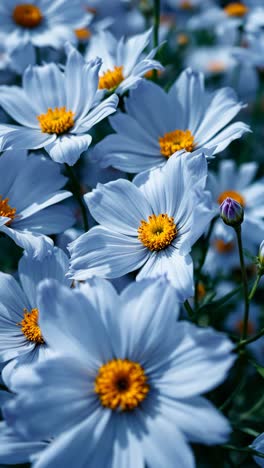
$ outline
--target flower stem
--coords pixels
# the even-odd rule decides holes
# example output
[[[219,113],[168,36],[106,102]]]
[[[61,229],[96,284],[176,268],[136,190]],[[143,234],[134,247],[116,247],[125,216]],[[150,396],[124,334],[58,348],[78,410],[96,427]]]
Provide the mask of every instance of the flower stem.
[[[159,39],[159,35],[160,17],[160,0],[154,0],[154,19],[153,38],[153,44],[154,48],[158,46]]]
[[[250,292],[248,300],[251,301],[253,298],[255,294],[257,289],[262,275],[259,272],[256,278],[255,282]]]
[[[262,328],[257,334],[250,338],[243,340],[241,340],[238,344],[236,348],[237,350],[240,349],[249,344],[256,341],[263,336],[264,336],[264,328]]]
[[[239,226],[235,228],[237,239],[239,254],[241,270],[242,275],[242,279],[244,294],[244,313],[243,328],[241,336],[241,340],[245,340],[247,337],[248,324],[249,314],[249,301],[248,286],[247,277],[244,259],[242,240],[241,231],[241,226]]]
[[[249,447],[237,447],[230,445],[226,444],[221,446],[223,449],[240,452],[244,452],[249,454],[252,455],[257,456],[261,458],[264,458],[264,453],[260,452]]]
[[[83,226],[86,233],[89,229],[88,222],[87,209],[81,192],[81,188],[77,177],[76,176],[72,167],[65,163],[66,170],[68,174],[71,183],[72,189],[73,194],[80,207],[82,215],[83,221]]]

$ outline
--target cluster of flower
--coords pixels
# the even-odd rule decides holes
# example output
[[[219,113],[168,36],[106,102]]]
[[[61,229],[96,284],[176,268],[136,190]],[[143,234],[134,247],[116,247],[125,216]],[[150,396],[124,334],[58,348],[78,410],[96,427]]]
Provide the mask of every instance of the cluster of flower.
[[[258,384],[264,373],[264,331],[261,327],[261,279],[264,274],[264,188],[261,163],[255,162],[251,154],[263,109],[261,68],[264,61],[264,8],[261,1],[173,0],[4,0],[0,5],[0,107],[0,345],[1,383],[0,464],[31,463],[34,468],[145,468],[193,468],[198,455],[204,466],[241,466],[244,461],[264,466],[263,430],[250,417],[263,408],[263,398],[247,398],[247,377]],[[211,392],[221,383],[224,391]],[[201,446],[221,446],[215,451]],[[235,119],[240,112],[243,121]]]

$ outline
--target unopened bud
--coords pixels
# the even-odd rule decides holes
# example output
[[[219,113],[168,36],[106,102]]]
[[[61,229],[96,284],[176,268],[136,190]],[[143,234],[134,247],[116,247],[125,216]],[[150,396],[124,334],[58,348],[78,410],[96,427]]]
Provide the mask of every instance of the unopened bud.
[[[229,225],[227,226],[237,227],[243,222],[244,216],[244,210],[241,204],[229,197],[224,200],[220,206],[220,215],[225,224]]]
[[[258,258],[260,267],[264,268],[264,240],[263,240],[260,245]]]

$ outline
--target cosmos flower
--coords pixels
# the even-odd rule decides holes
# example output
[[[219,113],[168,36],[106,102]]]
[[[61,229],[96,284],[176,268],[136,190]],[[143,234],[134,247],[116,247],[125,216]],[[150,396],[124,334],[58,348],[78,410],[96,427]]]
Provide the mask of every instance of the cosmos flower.
[[[113,95],[99,103],[100,96],[97,92],[98,84],[98,72],[101,65],[100,58],[86,63],[80,53],[68,44],[66,48],[67,60],[64,72],[54,63],[33,67],[28,67],[23,76],[23,88],[3,86],[0,87],[0,103],[4,110],[21,125],[0,125],[1,150],[18,149],[36,149],[44,147],[54,161],[73,165],[79,158],[81,153],[87,149],[91,142],[92,138],[88,131],[97,123],[115,111],[118,101],[117,95]]]
[[[251,446],[250,444],[250,448],[252,448],[263,454],[264,454],[264,433],[261,433],[253,442]],[[263,468],[264,466],[264,458],[254,456],[254,459],[255,461],[258,465],[259,466]]]
[[[230,123],[243,106],[238,100],[232,88],[223,88],[214,92],[209,92],[204,89],[204,75],[186,68],[167,93],[159,86],[148,81],[141,82],[125,101],[126,113],[118,113],[109,120],[116,133],[108,136],[96,146],[93,157],[103,166],[111,166],[134,174],[158,165],[164,165],[175,151],[181,150],[197,153],[203,149],[207,156],[211,156],[224,150],[233,140],[241,137],[244,133],[249,131],[249,126],[241,122]]]
[[[7,151],[0,158],[0,233],[6,234],[18,245],[32,255],[40,258],[46,255],[52,249],[53,241],[45,235],[61,233],[75,222],[72,212],[68,207],[57,204],[73,195],[69,191],[61,190],[67,180],[60,172],[60,168],[45,156],[39,155],[27,155],[25,151]]]
[[[20,0],[6,0],[0,4],[0,29],[7,38],[9,42],[18,43],[24,40],[32,42],[34,46],[39,47],[50,46],[54,48],[62,48],[66,41],[76,42],[76,38],[73,29],[80,28],[87,25],[93,16],[84,10],[82,0],[74,0],[70,1],[64,0],[31,0],[31,2],[24,2]]]
[[[234,360],[232,353],[233,345],[226,336],[211,329],[201,329],[187,322],[176,321],[179,309],[175,300],[175,291],[163,279],[133,283],[119,296],[107,281],[94,279],[85,284],[81,284],[78,290],[66,288],[53,280],[47,280],[40,285],[38,292],[41,307],[40,316],[40,325],[47,343],[56,354],[42,362],[21,368],[12,377],[11,388],[18,396],[4,404],[3,412],[8,424],[26,440],[45,440],[52,434],[56,439],[40,454],[37,466],[52,468],[58,466],[80,468],[84,466],[96,467],[147,466],[151,468],[166,467],[194,468],[195,464],[188,441],[210,445],[225,443],[229,435],[230,427],[226,419],[201,395],[223,382]]]
[[[145,74],[152,70],[163,70],[162,65],[157,61],[153,59],[157,49],[153,49],[148,55],[143,53],[144,49],[149,45],[152,33],[152,28],[146,32],[131,37],[126,40],[122,37],[119,41],[108,31],[100,31],[97,35],[92,37],[85,56],[86,60],[92,60],[97,56],[102,58],[102,66],[99,73],[99,89],[103,90],[114,91],[118,94],[122,94],[131,88],[135,88]]]
[[[133,183],[123,179],[105,184],[98,184],[97,188],[84,196],[85,200],[92,215],[100,225],[91,229],[69,245],[71,257],[70,275],[77,280],[83,280],[95,275],[107,278],[117,278],[129,272],[140,269],[137,280],[147,277],[155,277],[161,274],[166,274],[169,280],[177,289],[179,296],[184,300],[193,294],[193,269],[192,260],[189,254],[192,246],[205,230],[213,214],[210,204],[210,198],[204,188],[207,172],[206,158],[201,154],[193,157],[187,155],[183,157],[176,155],[170,159],[167,165],[139,175]]]
[[[208,179],[208,188],[211,192],[213,197],[216,213],[219,209],[219,205],[227,198],[230,197],[242,205],[244,209],[244,219],[242,229],[242,234],[245,241],[249,245],[255,244],[259,245],[264,236],[264,186],[263,179],[253,182],[259,165],[254,162],[241,164],[238,168],[233,160],[225,160],[220,162],[218,174],[211,172]],[[233,240],[233,228],[224,225],[220,219],[216,224],[215,229],[216,235],[221,236],[224,241],[228,242]]]
[[[12,372],[22,364],[27,364],[35,361],[44,359],[49,353],[48,347],[45,343],[38,323],[39,311],[39,307],[37,299],[37,286],[44,279],[49,278],[53,278],[65,285],[70,286],[70,281],[64,277],[68,269],[68,259],[64,252],[57,248],[53,248],[55,249],[41,261],[33,259],[26,255],[22,257],[18,265],[19,283],[11,275],[0,272],[0,294],[1,298],[0,311],[0,362],[10,361],[4,368],[2,372],[2,376],[6,384],[8,384]]]

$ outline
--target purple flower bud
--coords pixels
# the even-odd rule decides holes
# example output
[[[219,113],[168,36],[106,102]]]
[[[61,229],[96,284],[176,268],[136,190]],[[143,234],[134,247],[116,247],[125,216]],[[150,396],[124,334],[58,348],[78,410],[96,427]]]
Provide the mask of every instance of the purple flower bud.
[[[237,227],[243,222],[244,216],[244,210],[241,204],[229,197],[224,200],[220,206],[220,215],[225,224],[226,224],[233,227]]]

